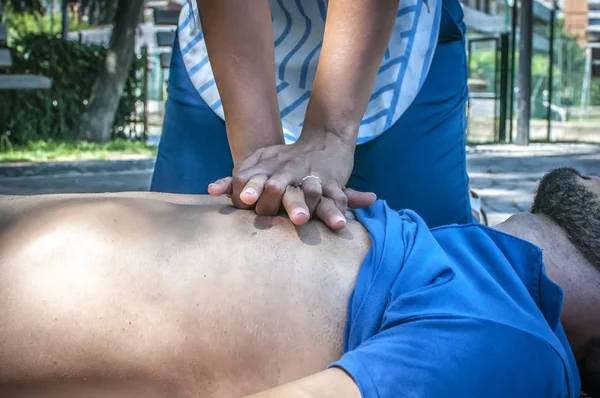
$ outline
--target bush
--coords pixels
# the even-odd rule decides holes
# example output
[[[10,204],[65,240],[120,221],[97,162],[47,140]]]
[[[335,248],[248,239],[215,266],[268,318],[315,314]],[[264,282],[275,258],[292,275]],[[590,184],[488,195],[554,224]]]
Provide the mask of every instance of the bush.
[[[107,50],[101,46],[80,43],[75,41],[67,41],[47,35],[28,35],[12,42],[10,49],[13,59],[11,74],[34,74],[46,76],[52,79],[52,89],[45,90],[0,91],[0,136],[7,136],[13,144],[23,144],[29,141],[50,139],[68,141],[78,139],[73,134],[76,126],[87,105],[94,84]],[[135,58],[120,101],[113,127],[112,138],[144,139],[143,116],[135,108],[140,107],[144,89],[143,82],[145,60]]]
[[[60,34],[62,29],[62,14],[57,12],[43,14],[37,11],[31,12],[24,12],[20,13],[9,11],[5,16],[5,21],[8,27],[8,40],[9,44],[16,40],[31,34],[43,34],[55,36]],[[71,16],[69,19],[69,32],[74,32],[89,28],[89,24],[83,21],[75,22]]]

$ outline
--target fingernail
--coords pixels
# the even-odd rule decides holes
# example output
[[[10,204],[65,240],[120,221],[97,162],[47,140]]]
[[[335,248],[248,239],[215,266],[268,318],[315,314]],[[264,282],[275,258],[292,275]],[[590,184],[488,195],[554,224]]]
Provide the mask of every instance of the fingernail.
[[[296,217],[302,216],[306,216],[308,215],[304,210],[300,209],[301,210],[296,210],[293,215]]]
[[[377,198],[377,195],[374,193],[368,193],[375,198]]]
[[[208,188],[211,188],[215,186],[215,184],[214,183],[210,183],[208,186]]]
[[[249,196],[253,196],[257,193],[256,192],[254,189],[250,188],[246,189],[243,193],[244,195]]]
[[[344,223],[346,222],[345,218],[344,218],[340,216],[335,216],[333,219],[334,223],[337,224]]]

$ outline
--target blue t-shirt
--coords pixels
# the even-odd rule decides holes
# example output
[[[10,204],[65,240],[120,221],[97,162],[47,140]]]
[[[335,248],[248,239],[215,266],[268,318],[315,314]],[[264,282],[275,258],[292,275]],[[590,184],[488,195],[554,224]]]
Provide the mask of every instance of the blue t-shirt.
[[[481,225],[448,226],[430,230],[418,215],[409,210],[398,212],[392,210],[380,200],[370,208],[356,212],[358,218],[370,233],[372,246],[359,271],[355,289],[349,301],[344,354],[339,361],[331,365],[342,368],[354,378],[364,398],[385,397],[484,397],[488,398],[551,397],[580,397],[580,382],[577,366],[560,322],[563,293],[545,274],[541,250],[531,243]]]
[[[369,102],[358,131],[357,144],[365,143],[375,138],[391,127],[404,113],[415,99],[428,74],[437,43],[443,43],[462,39],[465,31],[462,8],[458,0],[401,0],[396,13],[396,21],[377,75]],[[301,133],[308,103],[311,93],[323,42],[324,29],[327,16],[328,0],[270,0],[273,31],[277,94],[283,131],[287,143],[295,142]],[[225,117],[221,99],[214,77],[199,18],[196,1],[188,0],[182,9],[178,29],[178,38],[182,56],[190,80],[206,104],[221,118]]]

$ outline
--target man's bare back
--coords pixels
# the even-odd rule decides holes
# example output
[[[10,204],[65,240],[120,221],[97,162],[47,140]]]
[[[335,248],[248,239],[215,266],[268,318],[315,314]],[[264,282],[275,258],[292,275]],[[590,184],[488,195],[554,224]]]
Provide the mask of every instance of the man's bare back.
[[[106,396],[117,397],[134,396],[231,397],[257,392],[318,372],[341,356],[347,305],[361,263],[369,247],[369,236],[360,224],[351,221],[344,231],[336,234],[316,221],[299,228],[283,218],[256,217],[252,212],[238,211],[207,197],[139,193],[108,195],[17,197],[0,197],[0,396]]]

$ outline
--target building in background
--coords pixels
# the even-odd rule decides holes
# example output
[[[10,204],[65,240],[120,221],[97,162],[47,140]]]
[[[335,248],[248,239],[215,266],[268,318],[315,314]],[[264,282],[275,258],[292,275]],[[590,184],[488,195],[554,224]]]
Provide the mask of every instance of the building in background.
[[[562,15],[564,22],[565,32],[572,35],[576,36],[579,44],[583,46],[587,45],[588,21],[588,0],[564,0],[562,6]]]
[[[600,105],[600,79],[593,80],[591,76],[600,76],[600,0],[537,0],[533,0],[534,25],[533,30],[532,81],[532,139],[573,140],[584,139],[576,135],[589,127],[580,123],[593,119],[589,116],[594,105]],[[469,52],[469,84],[470,88],[468,134],[470,141],[506,141],[514,130],[518,57],[519,15],[519,0],[460,0],[464,11]],[[174,15],[187,0],[147,0],[144,21],[137,29],[137,51],[143,46],[148,50],[150,68],[148,86],[148,112],[161,116],[166,95],[165,89],[168,78],[168,63],[163,62],[164,55],[170,52],[169,44],[159,44],[158,35],[174,31],[176,23],[157,23],[155,10],[170,10]],[[73,34],[72,39],[106,45],[110,37],[111,26],[104,26]],[[556,1],[555,24],[551,25],[553,8]],[[556,128],[550,133],[550,120],[556,123]],[[586,137],[596,134],[593,125]],[[594,114],[600,120],[600,106]],[[593,139],[584,138],[589,141],[600,141],[599,137]],[[513,16],[516,11],[517,17],[513,24]],[[550,39],[554,27],[554,40]]]
[[[512,7],[515,0],[461,0],[465,16],[465,22],[467,26],[467,36],[470,38],[482,36],[497,35],[503,33],[510,33],[512,25]],[[552,2],[544,0],[533,0],[534,28],[533,46],[535,50],[542,51],[547,51],[549,44],[549,27]]]
[[[588,0],[587,27],[587,44],[591,58],[591,71],[592,77],[600,78],[600,0]]]
[[[589,69],[589,74],[593,77],[600,78],[600,0],[564,0],[564,9],[563,13],[566,32],[577,37],[578,42],[581,46],[586,48],[586,56],[590,60],[586,60],[589,64],[586,69]]]

